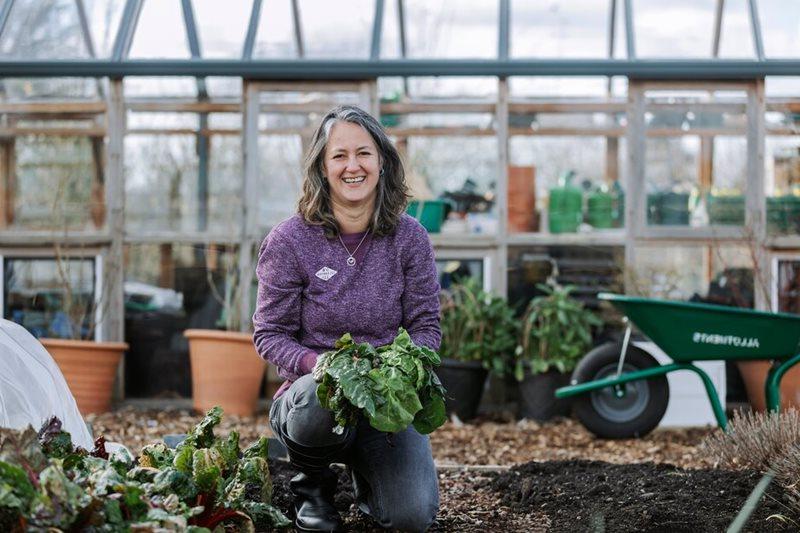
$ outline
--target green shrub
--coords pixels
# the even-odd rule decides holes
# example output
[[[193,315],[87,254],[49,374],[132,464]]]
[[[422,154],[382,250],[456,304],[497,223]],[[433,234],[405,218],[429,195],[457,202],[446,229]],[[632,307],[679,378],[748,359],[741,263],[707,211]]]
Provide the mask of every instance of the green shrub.
[[[518,380],[523,380],[523,361],[528,363],[533,374],[543,373],[553,368],[563,373],[571,372],[592,344],[592,327],[602,325],[602,321],[590,311],[584,308],[583,304],[570,296],[573,286],[553,286],[538,283],[537,287],[546,294],[531,300],[522,321],[522,328],[520,344],[517,348],[518,359],[515,374]]]
[[[519,324],[514,312],[505,299],[482,290],[477,280],[470,278],[459,280],[460,281],[441,293],[441,324],[442,336],[440,355],[444,358],[450,358],[462,361],[479,361],[483,367],[499,376],[503,376],[514,369],[514,357],[519,329]]]

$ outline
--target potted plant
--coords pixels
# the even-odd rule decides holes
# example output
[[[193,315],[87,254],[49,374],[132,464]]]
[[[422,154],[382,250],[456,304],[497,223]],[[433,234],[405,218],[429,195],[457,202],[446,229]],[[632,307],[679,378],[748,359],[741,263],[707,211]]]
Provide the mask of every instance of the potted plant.
[[[570,403],[566,400],[557,400],[554,395],[555,390],[569,382],[571,372],[592,344],[592,327],[601,325],[602,321],[569,294],[575,287],[566,286],[538,284],[537,288],[545,294],[531,300],[523,317],[520,343],[517,348],[518,358],[514,375],[519,383],[519,409],[521,417],[545,421],[557,415],[569,415]]]
[[[87,280],[79,261],[69,257],[67,253],[60,245],[55,244],[55,255],[57,288],[42,295],[48,327],[44,337],[38,339],[58,365],[82,414],[107,412],[110,408],[112,392],[120,361],[128,345],[122,342],[101,342],[95,339],[97,327],[104,310],[101,305],[106,300],[100,294],[95,298],[94,273]]]
[[[467,278],[459,281],[441,294],[441,322],[442,338],[440,352],[442,363],[436,371],[447,391],[446,404],[448,413],[454,413],[464,421],[474,417],[480,402],[486,378],[490,371],[501,377],[513,368],[512,362],[518,333],[518,323],[515,319],[514,312],[505,299],[482,290],[475,279]]]
[[[223,286],[221,291],[212,275],[215,269],[210,259],[218,254],[207,254],[207,278],[212,295],[222,307],[216,329],[188,329],[183,333],[189,342],[189,348],[192,382],[193,408],[199,412],[205,412],[218,404],[226,413],[244,416],[251,416],[256,409],[260,387],[263,380],[266,364],[256,352],[251,333],[247,332],[241,313],[239,279],[236,254],[226,254],[225,259]]]

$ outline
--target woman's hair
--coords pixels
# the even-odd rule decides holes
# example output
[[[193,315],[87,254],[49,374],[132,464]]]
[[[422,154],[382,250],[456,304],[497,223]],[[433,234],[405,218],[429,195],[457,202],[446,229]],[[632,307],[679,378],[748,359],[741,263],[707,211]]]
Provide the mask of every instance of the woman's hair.
[[[377,185],[376,205],[368,230],[377,236],[383,236],[393,233],[406,206],[409,197],[403,166],[398,152],[377,120],[367,112],[356,106],[350,105],[342,105],[331,110],[323,118],[313,136],[311,144],[304,158],[302,193],[297,209],[307,223],[322,226],[328,238],[340,234],[339,227],[332,210],[329,185],[325,177],[324,164],[325,151],[333,125],[338,122],[347,122],[359,125],[370,135],[377,149],[381,165],[381,170]]]

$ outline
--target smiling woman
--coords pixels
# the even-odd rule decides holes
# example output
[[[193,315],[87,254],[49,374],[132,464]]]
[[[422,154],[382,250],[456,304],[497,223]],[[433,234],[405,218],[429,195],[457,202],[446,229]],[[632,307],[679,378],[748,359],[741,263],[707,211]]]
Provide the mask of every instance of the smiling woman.
[[[340,106],[328,112],[315,132],[304,165],[302,194],[297,214],[277,225],[262,243],[257,268],[259,287],[254,322],[254,340],[258,353],[278,367],[280,375],[288,380],[277,393],[270,411],[271,428],[288,449],[291,462],[301,473],[292,480],[297,528],[303,531],[340,531],[342,523],[332,503],[337,479],[329,468],[331,462],[346,462],[352,467],[359,507],[383,527],[422,532],[434,521],[438,508],[438,484],[428,438],[411,427],[393,434],[391,444],[384,434],[363,421],[336,434],[333,413],[319,405],[316,383],[310,374],[320,354],[329,350],[346,333],[357,343],[367,342],[375,347],[391,344],[400,328],[405,328],[414,344],[438,351],[440,342],[439,287],[432,246],[424,228],[406,213],[407,188],[400,156],[375,118],[355,106]]]
[[[397,151],[388,138],[377,120],[356,106],[344,105],[331,110],[321,121],[305,159],[303,186],[298,209],[307,223],[322,226],[327,237],[332,238],[341,233],[350,234],[369,230],[378,237],[393,233],[406,206],[408,195],[403,166]]]

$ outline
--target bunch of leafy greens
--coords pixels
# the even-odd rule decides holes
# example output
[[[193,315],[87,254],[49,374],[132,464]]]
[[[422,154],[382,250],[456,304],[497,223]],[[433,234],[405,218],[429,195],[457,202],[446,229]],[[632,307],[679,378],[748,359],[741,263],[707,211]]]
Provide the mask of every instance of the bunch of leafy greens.
[[[355,343],[349,333],[342,336],[335,344],[335,350],[321,354],[313,372],[314,379],[318,382],[317,395],[322,406],[333,411],[337,425],[333,431],[341,434],[346,426],[354,426],[362,412],[374,429],[391,433],[402,431],[412,424],[419,433],[426,434],[432,432],[446,421],[444,397],[445,391],[432,368],[440,364],[439,355],[431,349],[415,345],[406,331],[402,327],[392,344],[376,348],[368,343]]]
[[[137,461],[124,452],[108,456],[101,436],[92,453],[73,447],[69,434],[61,430],[61,424],[56,417],[47,422],[38,433],[30,427],[20,431],[0,428],[0,531],[82,531],[105,532],[130,531],[183,531],[198,533],[216,530],[261,531],[291,525],[286,517],[271,504],[272,489],[267,461],[267,440],[264,436],[241,453],[235,430],[225,439],[216,438],[212,430],[221,420],[222,410],[215,406],[189,434],[185,441],[174,450],[161,443],[146,445]]]

